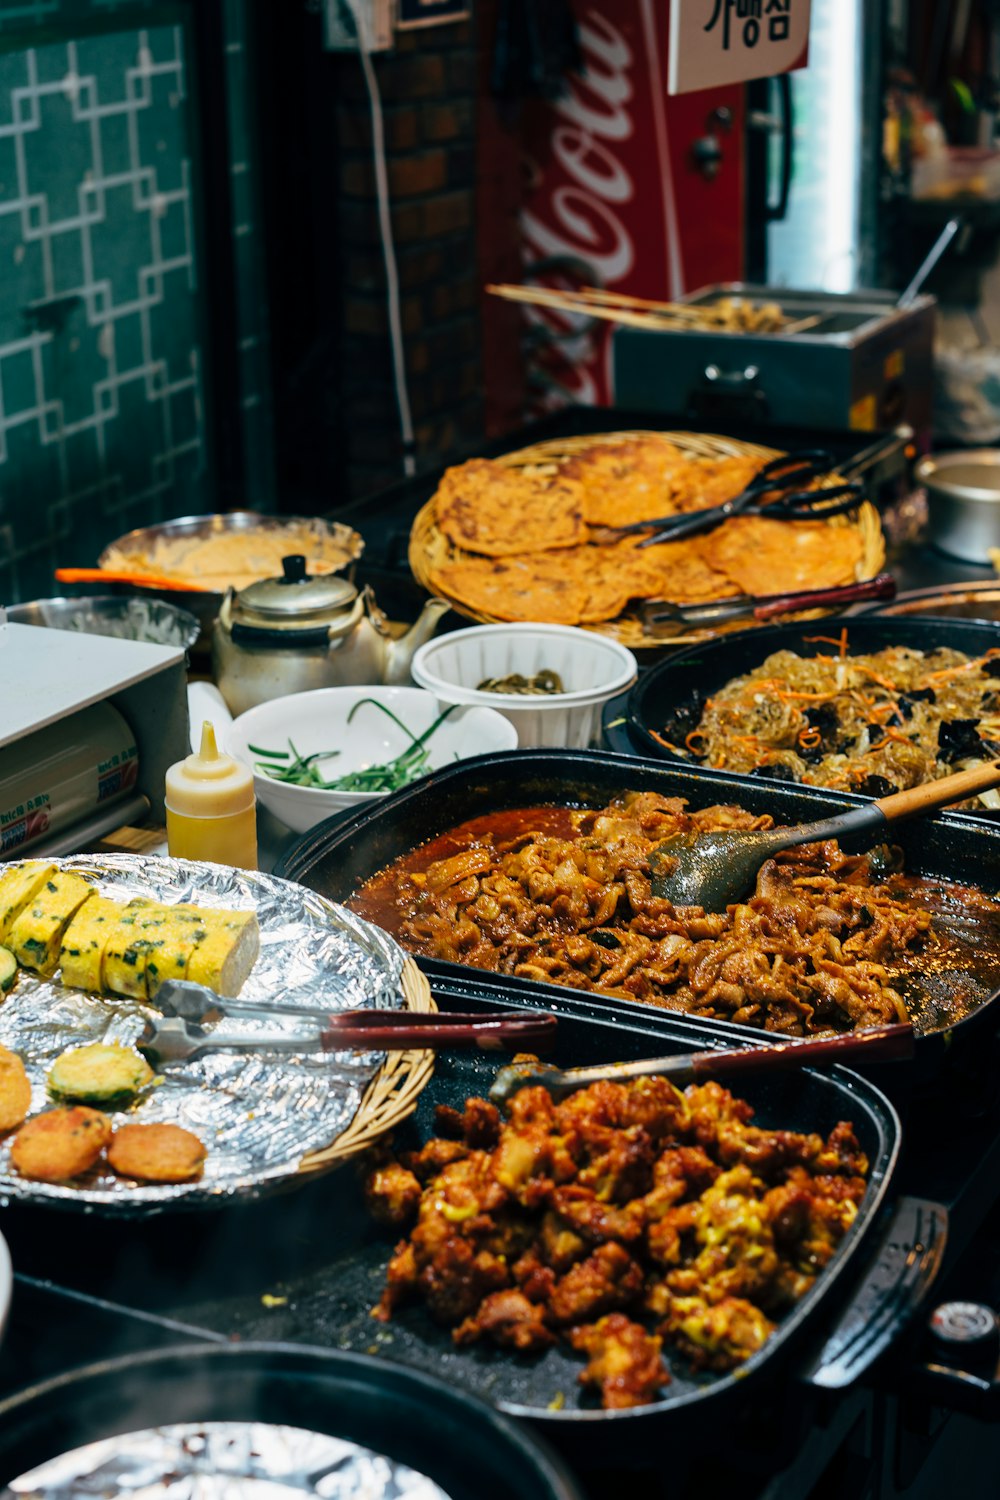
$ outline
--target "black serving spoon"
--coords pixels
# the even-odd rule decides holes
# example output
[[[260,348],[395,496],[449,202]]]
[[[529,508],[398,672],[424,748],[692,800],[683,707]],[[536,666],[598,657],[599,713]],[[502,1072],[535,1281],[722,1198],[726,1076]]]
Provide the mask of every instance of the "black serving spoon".
[[[698,906],[707,911],[720,911],[740,900],[753,885],[760,866],[777,852],[803,844],[862,835],[868,848],[882,839],[891,823],[945,807],[980,792],[1000,786],[1000,761],[991,761],[970,769],[882,798],[827,819],[803,825],[762,830],[732,830],[676,834],[656,846],[650,853],[652,893],[679,906]]]

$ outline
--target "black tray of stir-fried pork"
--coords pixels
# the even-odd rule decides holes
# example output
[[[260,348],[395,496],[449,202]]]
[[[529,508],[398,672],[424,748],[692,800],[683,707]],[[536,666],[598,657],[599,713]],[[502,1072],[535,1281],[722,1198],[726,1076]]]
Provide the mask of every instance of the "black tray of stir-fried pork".
[[[983,621],[850,617],[757,630],[681,651],[651,669],[633,689],[628,701],[628,731],[639,753],[671,762],[720,770],[736,776],[821,787],[879,797],[933,780],[1000,755],[1000,626]],[[1000,817],[1000,792],[993,789],[963,805],[967,812]]]
[[[318,826],[287,853],[281,871],[385,927],[415,954],[432,981],[469,965],[501,976],[513,1000],[527,986],[556,1008],[563,987],[630,1015],[645,1004],[670,1009],[698,1033],[739,1045],[750,1027],[781,1038],[820,1035],[911,1019],[927,1064],[960,1034],[970,1032],[1000,990],[1000,828],[973,817],[949,813],[892,827],[892,843],[858,855],[832,842],[790,850],[762,864],[754,891],[721,914],[668,904],[651,891],[649,851],[676,831],[803,823],[859,803],[858,797],[596,752],[537,750],[461,762],[339,822]]]

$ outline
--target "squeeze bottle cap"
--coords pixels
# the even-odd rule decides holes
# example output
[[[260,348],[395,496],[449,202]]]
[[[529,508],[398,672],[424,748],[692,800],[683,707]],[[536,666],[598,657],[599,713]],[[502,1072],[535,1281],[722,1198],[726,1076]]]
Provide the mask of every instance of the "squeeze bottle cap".
[[[168,809],[176,814],[198,817],[226,816],[244,811],[255,804],[253,774],[248,768],[230,756],[219,751],[212,722],[206,719],[203,723],[200,749],[170,767],[165,778],[165,802]]]

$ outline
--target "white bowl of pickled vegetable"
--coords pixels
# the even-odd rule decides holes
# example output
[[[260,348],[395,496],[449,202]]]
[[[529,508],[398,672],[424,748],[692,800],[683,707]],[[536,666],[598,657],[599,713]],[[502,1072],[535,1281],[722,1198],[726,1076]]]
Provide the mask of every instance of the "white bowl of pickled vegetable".
[[[304,832],[330,816],[398,790],[423,775],[469,757],[517,749],[517,732],[504,717],[490,709],[443,704],[432,693],[418,688],[363,686],[320,689],[289,695],[260,704],[237,717],[226,733],[226,750],[253,770],[257,800],[291,829]]]

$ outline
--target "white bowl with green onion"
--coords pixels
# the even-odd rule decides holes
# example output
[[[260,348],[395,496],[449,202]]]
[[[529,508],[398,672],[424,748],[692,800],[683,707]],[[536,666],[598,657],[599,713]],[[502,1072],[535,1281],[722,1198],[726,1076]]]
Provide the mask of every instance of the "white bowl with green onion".
[[[493,709],[442,704],[430,691],[408,687],[361,686],[320,689],[289,695],[257,705],[236,718],[225,734],[226,750],[253,770],[257,801],[295,832],[304,832],[330,816],[391,793],[423,775],[469,757],[517,749],[518,738],[515,728]]]

